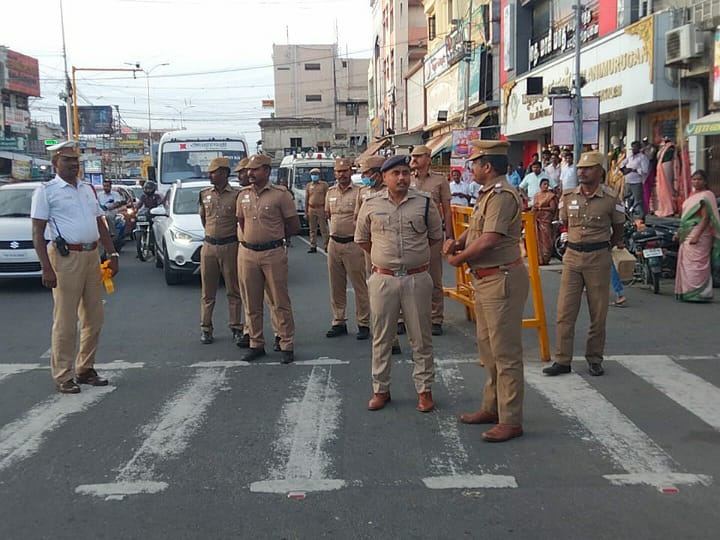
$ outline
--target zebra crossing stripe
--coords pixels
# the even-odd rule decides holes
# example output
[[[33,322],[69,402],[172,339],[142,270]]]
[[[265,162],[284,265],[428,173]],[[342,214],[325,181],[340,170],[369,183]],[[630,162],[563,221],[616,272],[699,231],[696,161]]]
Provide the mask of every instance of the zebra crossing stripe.
[[[284,462],[268,470],[268,479],[254,482],[250,486],[250,491],[258,493],[276,493],[330,491],[339,489],[347,485],[344,480],[328,478],[332,461],[327,453],[327,444],[335,438],[340,422],[341,398],[330,367],[315,366],[306,380],[303,397],[290,398],[284,405],[279,424],[280,435],[275,444],[275,454],[283,456]]]
[[[711,426],[716,430],[720,431],[720,389],[693,374],[666,356],[655,356],[651,357],[616,357],[617,361],[626,368],[649,383],[672,400]]]
[[[157,467],[166,460],[180,456],[186,448],[190,438],[202,424],[206,413],[218,392],[223,389],[226,378],[225,369],[203,369],[197,371],[191,381],[177,392],[165,405],[155,419],[142,430],[146,438],[130,460],[122,468],[113,483],[78,485],[75,493],[101,497],[107,500],[122,500],[125,496],[146,493],[156,493],[167,489],[168,483],[157,479]]]
[[[555,409],[581,426],[601,446],[617,467],[625,471],[625,474],[611,474],[603,476],[614,485],[625,485],[644,484],[653,486],[659,489],[672,487],[676,484],[698,484],[709,485],[712,481],[712,476],[682,473],[676,470],[677,465],[670,456],[604,397],[577,374],[572,373],[558,377],[547,377],[529,368],[525,373],[525,381],[546,398]]]
[[[47,367],[46,365],[36,364],[0,364],[0,381],[9,376],[27,371],[30,371]]]
[[[275,366],[284,365],[279,362],[247,362],[239,360],[217,360],[213,361],[206,361],[194,363],[189,367],[196,368],[211,368],[216,367],[229,368],[255,366]],[[346,365],[351,362],[333,358],[325,357],[320,357],[315,359],[292,362],[291,366],[323,366]]]

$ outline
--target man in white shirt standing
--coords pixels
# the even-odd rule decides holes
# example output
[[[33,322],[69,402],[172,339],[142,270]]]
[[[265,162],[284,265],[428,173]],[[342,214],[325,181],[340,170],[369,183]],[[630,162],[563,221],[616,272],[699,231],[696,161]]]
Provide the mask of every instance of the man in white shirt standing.
[[[456,169],[451,171],[451,180],[450,185],[451,199],[450,201],[451,205],[468,206],[470,202],[470,186],[462,181],[460,171]]]
[[[550,158],[550,162],[544,169],[545,172],[551,180],[551,187],[554,180],[556,186],[560,185],[561,167],[561,163],[559,154],[553,153]]]
[[[577,175],[572,152],[567,152],[565,158],[565,167],[563,167],[560,176],[561,186],[560,190],[575,189],[578,185]]]
[[[620,164],[620,170],[625,176],[625,185],[633,195],[635,212],[636,217],[644,218],[645,214],[645,210],[643,200],[643,185],[647,177],[649,170],[649,158],[642,150],[640,141],[633,141],[631,144],[631,155],[625,158]]]
[[[540,162],[536,162],[531,165],[531,172],[526,175],[518,187],[526,194],[528,201],[528,206],[532,207],[534,200],[535,194],[540,191],[540,181],[543,179],[549,179],[550,188],[554,189],[558,184],[544,172],[542,170]]]
[[[119,254],[115,252],[101,209],[92,186],[77,179],[80,160],[73,141],[53,147],[52,162],[57,172],[55,178],[35,190],[32,200],[31,212],[34,246],[40,260],[43,286],[52,289],[54,302],[51,347],[51,370],[58,392],[73,394],[81,392],[78,383],[104,387],[109,382],[94,370],[95,356],[104,319],[102,282],[97,244],[100,240],[109,256],[110,267],[114,276],[118,271]],[[78,317],[80,318],[80,346],[76,356],[76,337]]]

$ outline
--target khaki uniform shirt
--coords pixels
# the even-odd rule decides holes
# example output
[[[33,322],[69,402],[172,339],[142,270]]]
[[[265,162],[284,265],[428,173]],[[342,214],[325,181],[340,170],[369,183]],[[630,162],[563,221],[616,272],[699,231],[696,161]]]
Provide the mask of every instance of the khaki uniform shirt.
[[[344,190],[337,184],[329,189],[325,201],[325,212],[330,215],[330,235],[342,237],[353,237],[355,229],[354,220],[359,188],[351,184]]]
[[[309,182],[306,186],[306,202],[311,210],[315,209],[320,210],[325,206],[326,195],[329,189],[329,184],[322,180],[315,182]]]
[[[205,231],[206,235],[217,239],[230,237],[236,235],[237,220],[236,215],[236,206],[239,190],[235,188],[228,183],[222,191],[218,191],[215,187],[211,187],[201,190],[199,196],[199,213],[205,222]]]
[[[239,220],[244,219],[243,233],[244,241],[253,244],[260,244],[283,239],[285,235],[285,220],[297,215],[297,211],[292,197],[286,188],[268,183],[258,193],[254,186],[248,186],[240,189],[237,199],[236,215]]]
[[[358,217],[355,233],[355,243],[371,242],[371,261],[374,266],[395,271],[415,269],[429,263],[430,257],[429,240],[439,240],[443,238],[442,224],[436,207],[431,202],[428,194],[410,189],[401,203],[396,205],[391,199],[387,190],[383,190],[366,198]]]
[[[356,204],[354,217],[356,222],[361,208],[364,202],[368,197],[387,188],[383,183],[378,186],[363,186],[359,188],[358,193]]]
[[[414,176],[411,182],[411,187],[419,191],[422,191],[430,194],[438,209],[443,220],[444,218],[442,207],[442,203],[451,201],[451,193],[449,183],[445,176],[431,171],[428,176],[422,179]]]
[[[478,195],[478,199],[469,221],[469,228],[464,245],[468,246],[484,233],[497,233],[502,235],[498,244],[480,259],[468,261],[470,268],[492,268],[513,262],[521,256],[519,245],[522,227],[522,205],[516,190],[509,184],[504,176],[498,176],[495,180],[482,187]]]
[[[623,224],[625,220],[624,208],[613,189],[605,184],[601,184],[594,194],[586,197],[581,190],[581,186],[564,191],[559,202],[559,218],[568,224],[568,241],[577,244],[609,242],[611,238],[613,224]]]

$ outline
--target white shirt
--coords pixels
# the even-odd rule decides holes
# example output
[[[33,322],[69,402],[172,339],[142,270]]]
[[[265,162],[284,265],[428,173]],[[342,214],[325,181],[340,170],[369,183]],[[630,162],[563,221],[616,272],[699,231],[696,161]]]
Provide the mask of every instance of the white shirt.
[[[99,238],[99,233],[97,223],[97,218],[103,215],[93,187],[87,183],[79,181],[76,188],[56,175],[54,179],[37,188],[33,194],[31,208],[31,218],[49,221],[45,233],[46,239],[51,240],[60,234],[68,243],[75,244],[96,242]]]
[[[122,196],[115,190],[111,190],[108,194],[103,190],[97,193],[97,197],[98,201],[101,206],[107,206],[111,204],[116,203],[123,201]]]
[[[470,195],[470,185],[462,181],[457,183],[452,180],[449,184],[451,194],[458,193],[468,195]],[[455,195],[451,197],[450,203],[453,205],[468,206],[469,203],[467,198],[460,196]]]
[[[468,186],[469,189],[467,193],[471,196],[470,205],[473,206],[477,203],[477,197],[483,187],[475,181],[472,181]]]
[[[641,151],[636,154],[632,154],[621,162],[620,167],[625,167],[636,170],[625,175],[625,184],[639,184],[643,183],[649,172],[649,159],[646,154]]]
[[[519,188],[527,191],[529,201],[528,204],[530,207],[533,205],[535,194],[540,191],[540,181],[543,179],[549,179],[549,186],[552,191],[557,185],[556,181],[543,172],[538,175],[532,172],[527,174],[526,174],[519,186]]]
[[[561,172],[560,178],[563,190],[576,188],[578,185],[577,176],[577,172],[574,164],[565,167]]]
[[[560,184],[561,176],[561,166],[559,165],[556,167],[551,163],[544,168],[545,173],[553,180],[554,180],[556,185]]]

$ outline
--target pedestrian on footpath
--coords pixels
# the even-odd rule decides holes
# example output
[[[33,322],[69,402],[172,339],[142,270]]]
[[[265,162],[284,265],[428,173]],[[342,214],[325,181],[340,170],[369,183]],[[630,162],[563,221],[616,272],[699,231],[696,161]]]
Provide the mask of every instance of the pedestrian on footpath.
[[[618,272],[616,267],[613,261],[611,259],[611,281],[612,285],[615,295],[615,301],[613,302],[613,306],[618,307],[625,307],[626,305],[627,299],[624,292],[624,288]]]
[[[421,412],[430,412],[434,406],[431,389],[434,377],[431,316],[432,306],[431,299],[433,284],[428,271],[430,260],[430,247],[442,240],[442,224],[439,213],[428,194],[410,189],[411,174],[408,156],[393,156],[383,163],[381,170],[387,189],[367,197],[360,211],[355,232],[355,241],[370,254],[373,272],[368,281],[373,341],[372,352],[372,373],[373,395],[367,406],[369,410],[381,410],[390,401],[391,347],[397,331],[397,321],[402,309],[413,352],[413,378],[418,397],[417,409]]]
[[[244,337],[242,318],[243,307],[238,278],[237,262],[238,246],[236,208],[239,191],[229,184],[230,166],[229,159],[223,157],[212,159],[207,168],[212,186],[199,192],[198,210],[205,233],[200,255],[201,292],[201,344],[210,344],[214,341],[212,320],[220,278],[224,280],[229,311],[229,324],[235,345],[241,345]]]
[[[487,375],[481,406],[479,410],[461,415],[461,422],[468,424],[498,424],[481,435],[487,442],[503,442],[522,435],[524,384],[522,337],[522,317],[529,290],[528,272],[522,260],[519,246],[522,227],[522,201],[518,192],[506,179],[508,142],[496,140],[473,141],[473,150],[468,159],[472,164],[475,181],[483,186],[466,231],[456,240],[446,240],[443,250],[450,264],[457,267],[467,262],[471,270],[473,283],[478,347]]]
[[[347,334],[346,306],[347,302],[347,282],[349,277],[354,291],[356,322],[359,328],[355,339],[364,340],[369,338],[369,325],[370,313],[367,284],[364,263],[364,250],[354,241],[355,221],[355,210],[359,195],[359,188],[351,183],[352,161],[347,158],[337,158],[334,165],[336,184],[328,190],[325,202],[325,213],[330,221],[330,243],[326,246],[333,318],[331,327],[325,337],[332,338]]]
[[[283,239],[297,233],[301,227],[293,199],[286,188],[270,184],[271,160],[269,156],[257,154],[250,158],[247,166],[250,185],[241,189],[237,199],[236,215],[243,235],[239,258],[239,272],[240,284],[247,302],[246,312],[248,329],[250,336],[250,348],[242,358],[243,361],[253,361],[265,355],[263,331],[263,297],[266,286],[278,334],[283,364],[291,363],[294,359],[294,338],[295,328],[288,288],[288,260]]]
[[[48,149],[53,152],[52,163],[56,171],[54,179],[45,183],[33,193],[31,209],[33,244],[41,265],[43,286],[52,289],[54,303],[50,361],[52,375],[58,392],[74,394],[81,391],[79,384],[106,387],[108,380],[98,375],[94,367],[99,339],[104,320],[102,281],[99,256],[97,248],[99,241],[109,255],[109,266],[114,276],[119,271],[119,254],[114,251],[111,237],[93,187],[77,178],[79,170],[79,155],[74,141],[68,141]],[[76,355],[76,344],[78,317],[80,322],[80,345]]]
[[[449,182],[443,174],[432,172],[430,168],[431,164],[431,150],[426,145],[419,145],[412,148],[410,166],[413,172],[413,176],[411,184],[411,188],[430,194],[436,206],[441,217],[445,238],[450,239],[454,238],[452,227],[452,218],[450,201],[451,197]],[[429,271],[433,281],[432,302],[432,335],[441,336],[443,332],[442,326],[444,315],[444,299],[442,277],[442,242],[437,242],[432,245]]]
[[[327,252],[328,246],[328,226],[325,205],[326,196],[330,185],[325,181],[321,179],[321,170],[317,168],[310,169],[310,177],[311,181],[306,184],[305,203],[305,215],[308,221],[310,246],[308,253],[317,253],[317,230],[319,226],[323,241],[323,247]]]
[[[564,191],[559,204],[559,219],[568,224],[568,236],[567,249],[563,257],[563,267],[557,304],[556,333],[557,361],[543,370],[544,375],[553,376],[570,373],[576,322],[584,289],[586,293],[590,316],[590,322],[585,353],[590,375],[601,376],[604,372],[602,365],[606,334],[606,321],[609,302],[609,288],[612,244],[624,249],[623,226],[625,219],[624,208],[613,189],[603,183],[605,172],[603,168],[604,156],[599,152],[585,152],[577,164],[578,187]]]

